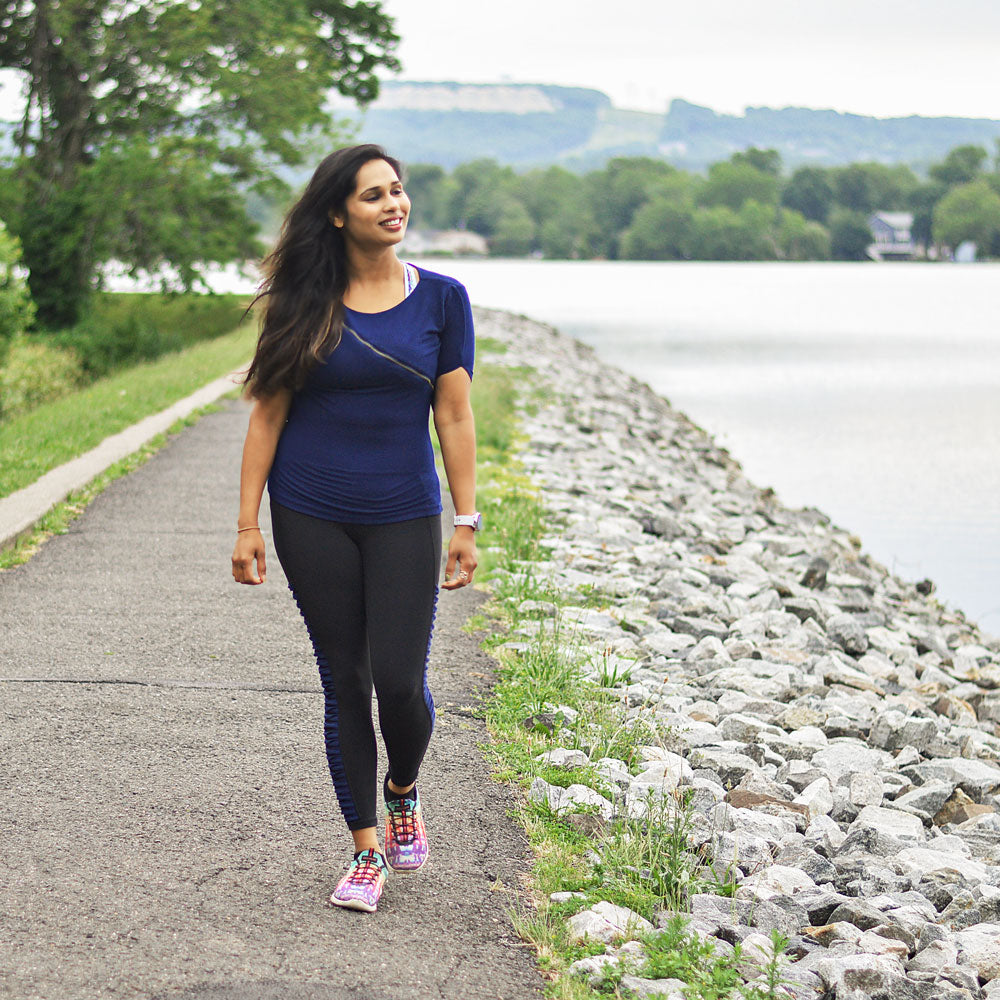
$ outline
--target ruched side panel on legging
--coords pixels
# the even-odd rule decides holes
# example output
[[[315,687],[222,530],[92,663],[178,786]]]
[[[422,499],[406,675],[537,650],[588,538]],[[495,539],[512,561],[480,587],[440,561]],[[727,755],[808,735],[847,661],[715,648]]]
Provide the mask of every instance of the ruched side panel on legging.
[[[373,686],[377,698],[379,725],[384,740],[392,781],[405,786],[415,781],[433,729],[435,708],[427,682],[427,666],[437,599],[441,552],[441,519],[436,515],[387,524],[348,524],[321,520],[271,502],[272,526],[275,549],[312,640],[325,698],[324,730],[328,763],[339,803],[350,830],[376,826],[377,758],[371,704]]]

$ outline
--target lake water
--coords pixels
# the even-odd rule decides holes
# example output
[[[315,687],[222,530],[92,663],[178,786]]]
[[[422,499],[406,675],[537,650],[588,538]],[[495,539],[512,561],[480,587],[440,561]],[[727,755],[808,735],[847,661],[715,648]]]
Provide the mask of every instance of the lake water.
[[[727,447],[756,485],[772,487],[787,506],[816,506],[863,540],[864,550],[906,580],[933,579],[940,601],[960,609],[995,635],[1000,629],[1000,264],[955,265],[802,263],[662,263],[420,259],[416,262],[462,279],[476,304],[522,313],[551,324],[593,346],[601,358],[647,382]],[[251,284],[230,271],[213,283],[221,290],[248,290]]]
[[[756,485],[773,487],[785,505],[817,507],[862,539],[864,550],[906,580],[933,579],[942,602],[959,608],[995,635],[1000,627],[1000,265],[567,262],[483,260],[417,260],[464,281],[474,303],[519,312],[551,324],[593,346],[602,358],[648,383],[727,447]]]

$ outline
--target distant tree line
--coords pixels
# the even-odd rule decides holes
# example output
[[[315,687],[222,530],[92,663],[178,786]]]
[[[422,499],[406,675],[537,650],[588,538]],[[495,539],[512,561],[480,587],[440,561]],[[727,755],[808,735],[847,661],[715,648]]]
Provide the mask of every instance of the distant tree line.
[[[413,202],[412,226],[427,229],[468,229],[487,237],[492,255],[505,256],[536,254],[549,258],[600,258],[638,260],[864,260],[872,237],[867,218],[874,211],[912,211],[912,240],[926,251],[946,252],[965,240],[975,240],[980,256],[1000,256],[1000,141],[992,164],[986,149],[976,145],[957,146],[922,179],[907,166],[865,162],[837,167],[801,167],[786,177],[778,151],[751,147],[709,167],[706,177],[649,157],[612,159],[605,167],[580,176],[557,166],[520,173],[489,158],[462,164],[449,173],[439,166],[418,163],[408,168],[407,188]]]

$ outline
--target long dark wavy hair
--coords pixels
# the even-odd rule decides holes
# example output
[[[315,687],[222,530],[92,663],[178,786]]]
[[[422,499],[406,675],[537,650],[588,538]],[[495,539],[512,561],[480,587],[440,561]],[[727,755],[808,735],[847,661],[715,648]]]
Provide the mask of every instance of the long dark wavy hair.
[[[281,389],[300,390],[312,368],[321,361],[339,344],[343,329],[343,299],[348,283],[347,260],[342,231],[333,225],[330,216],[341,212],[349,196],[355,189],[358,170],[371,160],[385,160],[402,180],[402,165],[379,145],[365,144],[339,149],[321,161],[301,197],[287,214],[275,247],[262,263],[264,278],[250,307],[263,302],[256,353],[244,379],[247,393],[253,397],[268,396]]]

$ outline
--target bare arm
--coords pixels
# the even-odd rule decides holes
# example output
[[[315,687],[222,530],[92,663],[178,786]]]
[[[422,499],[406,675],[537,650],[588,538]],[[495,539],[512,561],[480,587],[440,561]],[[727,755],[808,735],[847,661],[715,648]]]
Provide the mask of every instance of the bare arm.
[[[471,380],[467,372],[461,368],[437,378],[433,405],[434,423],[440,445],[447,479],[456,513],[461,514],[476,513],[475,496],[476,456],[475,425],[470,399]],[[443,589],[456,589],[471,582],[477,563],[477,556],[474,532],[470,527],[460,526],[455,529],[449,547]],[[459,571],[456,576],[456,563]]]
[[[283,390],[271,396],[256,400],[250,415],[248,429],[243,449],[238,527],[252,529],[238,532],[232,559],[232,572],[237,583],[260,584],[266,580],[266,564],[263,537],[257,527],[261,500],[278,442],[284,427],[291,401],[291,391]]]

